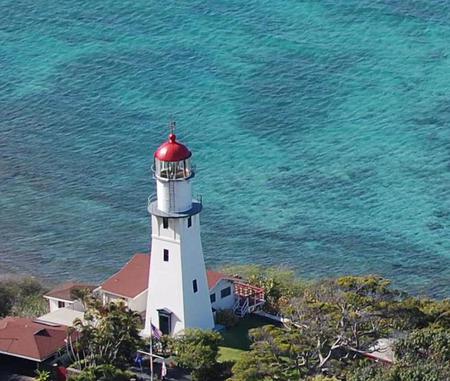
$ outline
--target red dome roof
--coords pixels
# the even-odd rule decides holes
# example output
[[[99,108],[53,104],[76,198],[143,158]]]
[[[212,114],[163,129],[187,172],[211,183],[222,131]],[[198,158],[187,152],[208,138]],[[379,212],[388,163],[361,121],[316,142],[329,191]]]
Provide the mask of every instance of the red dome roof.
[[[154,155],[158,160],[166,162],[174,162],[184,160],[188,158],[192,155],[188,148],[184,145],[176,141],[176,134],[169,134],[169,140],[161,145],[157,150]]]

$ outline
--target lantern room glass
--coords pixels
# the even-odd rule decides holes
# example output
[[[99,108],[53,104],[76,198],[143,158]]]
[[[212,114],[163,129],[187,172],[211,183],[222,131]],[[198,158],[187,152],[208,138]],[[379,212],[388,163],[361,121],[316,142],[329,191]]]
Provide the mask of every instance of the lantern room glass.
[[[191,162],[190,158],[183,160],[175,162],[171,162],[161,161],[159,159],[155,158],[154,168],[155,174],[157,177],[165,179],[185,179],[190,177],[192,173]]]

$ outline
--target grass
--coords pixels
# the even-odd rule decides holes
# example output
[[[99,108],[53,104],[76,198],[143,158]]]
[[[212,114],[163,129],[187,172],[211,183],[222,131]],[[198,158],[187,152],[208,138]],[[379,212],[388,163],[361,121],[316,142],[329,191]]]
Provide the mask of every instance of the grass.
[[[220,362],[224,362],[231,361],[236,362],[241,356],[245,351],[244,350],[232,348],[221,346],[219,349],[219,356],[218,361]]]
[[[248,315],[239,322],[236,326],[221,332],[224,340],[219,352],[219,361],[223,362],[226,361],[236,361],[240,357],[242,353],[249,350],[251,344],[248,333],[250,329],[251,329],[274,323],[273,321],[254,315]]]

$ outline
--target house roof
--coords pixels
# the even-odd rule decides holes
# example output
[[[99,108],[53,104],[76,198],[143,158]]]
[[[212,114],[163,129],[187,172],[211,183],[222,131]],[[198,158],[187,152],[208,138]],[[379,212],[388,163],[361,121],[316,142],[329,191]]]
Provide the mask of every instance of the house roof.
[[[232,281],[237,279],[219,272],[208,270],[207,273],[208,288],[211,290],[213,288],[218,284],[220,280],[225,279],[230,280]]]
[[[184,145],[177,141],[176,140],[176,134],[170,133],[168,141],[163,143],[157,150],[154,155],[154,157],[161,161],[168,162],[175,162],[187,159],[192,155],[188,148]]]
[[[59,325],[73,326],[74,319],[79,319],[84,322],[84,312],[74,310],[70,308],[60,308],[41,316],[34,321],[46,323],[61,324]]]
[[[147,290],[148,286],[150,263],[150,254],[135,254],[125,265],[121,270],[109,278],[100,286],[102,290],[115,295],[130,298],[134,298],[143,292]],[[210,290],[215,287],[219,281],[223,279],[233,280],[237,279],[219,272],[208,270],[207,275],[208,286]]]
[[[134,298],[143,292],[148,288],[148,284],[150,263],[150,254],[135,254],[130,261],[126,263],[124,267],[108,279],[100,286],[102,290],[120,296],[130,298]]]
[[[0,353],[8,354],[13,356],[25,358],[40,362],[50,357],[61,348],[65,346],[66,333],[67,327],[63,325],[53,325],[40,323],[27,318],[22,318],[8,317],[0,320]]]
[[[96,286],[90,284],[82,283],[72,281],[60,285],[48,292],[44,296],[46,297],[59,299],[67,301],[72,301],[76,300],[72,297],[72,292],[77,289],[82,289],[86,288],[92,291]]]

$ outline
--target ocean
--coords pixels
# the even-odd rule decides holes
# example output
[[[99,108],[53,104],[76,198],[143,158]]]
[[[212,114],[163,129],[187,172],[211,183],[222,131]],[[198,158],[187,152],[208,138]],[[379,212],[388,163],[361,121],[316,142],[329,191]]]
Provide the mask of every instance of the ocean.
[[[146,208],[147,196],[155,191],[150,169],[155,149],[167,138],[169,119],[177,120],[177,137],[191,148],[197,171],[193,188],[203,196],[202,237],[207,266],[215,268],[228,264],[284,265],[306,279],[351,274],[375,273],[392,279],[395,286],[419,296],[450,297],[450,0],[356,0],[142,1],[96,1],[0,0],[0,273],[28,273],[57,282],[73,279],[99,282],[118,270],[135,252],[148,252],[150,243],[149,217]]]

